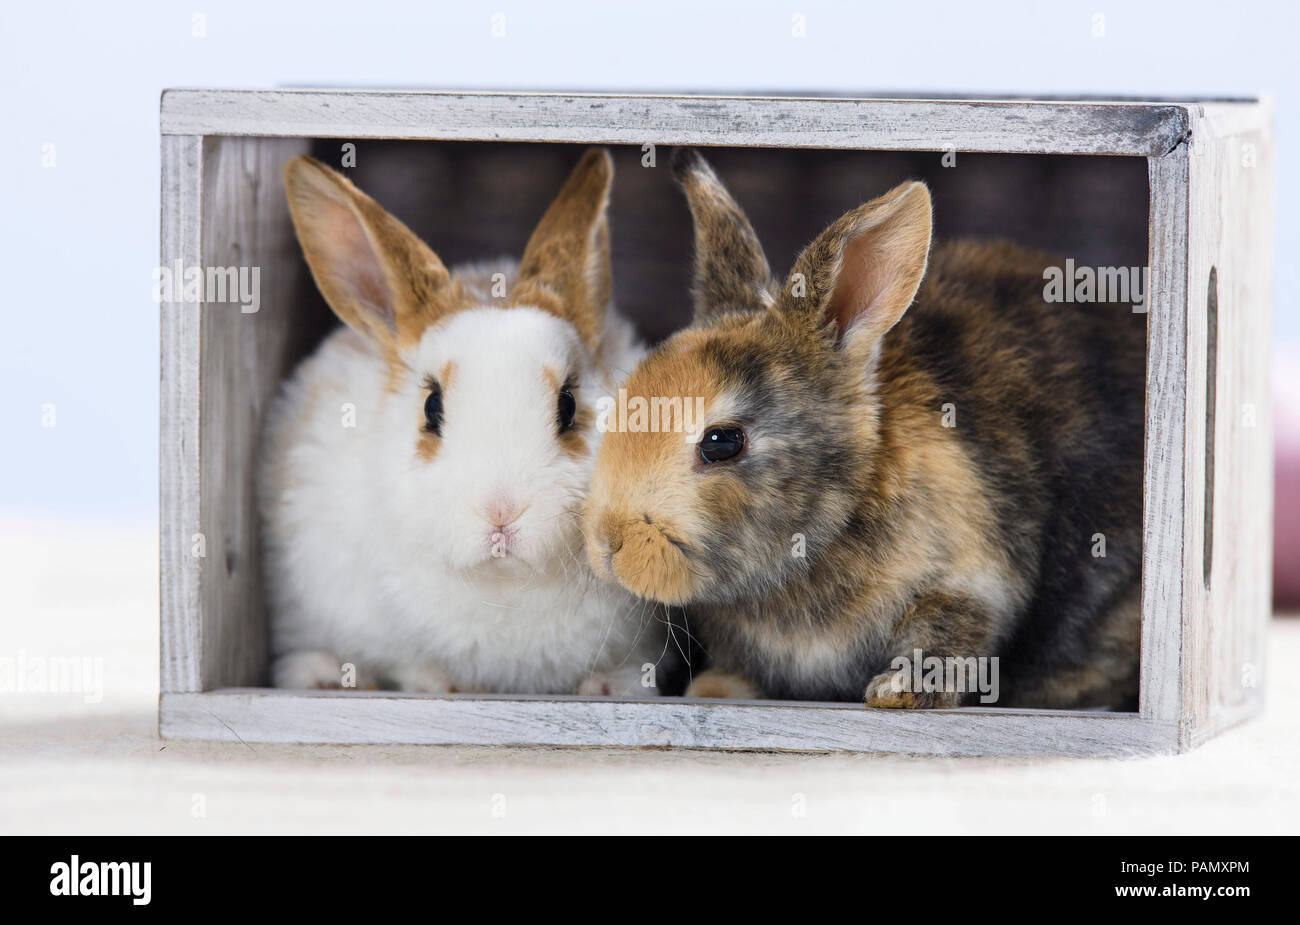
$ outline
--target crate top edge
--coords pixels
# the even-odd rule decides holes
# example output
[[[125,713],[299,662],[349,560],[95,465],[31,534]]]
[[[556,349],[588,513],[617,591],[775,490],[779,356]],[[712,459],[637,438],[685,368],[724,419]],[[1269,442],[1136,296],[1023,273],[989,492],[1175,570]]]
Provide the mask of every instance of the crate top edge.
[[[1268,98],[1268,94],[1167,96],[1084,93],[1075,94],[1061,93],[1035,94],[990,92],[897,91],[863,92],[827,92],[807,90],[758,90],[751,92],[714,91],[632,90],[595,91],[578,89],[498,89],[431,87],[391,85],[351,86],[301,84],[257,87],[182,85],[163,88],[162,94],[185,93],[256,94],[274,93],[297,94],[449,96],[508,97],[558,97],[656,99],[803,100],[930,102],[972,102],[1070,104],[1123,104],[1139,106],[1254,105]]]
[[[642,94],[319,88],[217,89],[192,87],[164,89],[159,103],[163,135],[388,138],[525,141],[569,141],[581,143],[748,144],[758,147],[801,147],[1032,153],[1065,153],[1163,156],[1186,138],[1192,121],[1209,105],[1247,110],[1261,105],[1256,101],[1187,102],[1093,99],[1082,100],[981,97]]]

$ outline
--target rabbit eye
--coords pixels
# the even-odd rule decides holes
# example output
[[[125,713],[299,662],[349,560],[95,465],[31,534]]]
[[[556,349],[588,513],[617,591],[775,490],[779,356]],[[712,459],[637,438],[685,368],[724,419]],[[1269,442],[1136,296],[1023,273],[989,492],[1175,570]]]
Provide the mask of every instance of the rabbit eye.
[[[700,443],[700,455],[705,463],[716,463],[732,459],[740,455],[746,444],[746,435],[744,430],[738,427],[716,427],[706,430]]]
[[[424,404],[424,410],[426,421],[425,427],[427,431],[436,434],[440,434],[443,416],[442,403],[442,396],[440,387],[436,383],[430,386],[431,391]]]
[[[557,419],[560,433],[564,433],[574,426],[577,408],[576,401],[569,388],[564,388],[559,392],[557,402]]]

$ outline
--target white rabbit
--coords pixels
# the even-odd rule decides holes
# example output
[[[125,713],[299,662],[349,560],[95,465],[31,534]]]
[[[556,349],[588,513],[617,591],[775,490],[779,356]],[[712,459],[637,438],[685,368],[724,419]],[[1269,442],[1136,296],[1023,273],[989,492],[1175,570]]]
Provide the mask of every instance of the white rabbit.
[[[419,238],[341,175],[310,158],[296,157],[285,166],[285,184],[299,240],[318,287],[345,324],[296,370],[269,412],[259,482],[271,627],[272,683],[282,687],[382,686],[411,691],[651,695],[658,689],[643,684],[643,664],[657,663],[666,650],[663,614],[620,588],[597,580],[584,562],[580,517],[598,442],[594,408],[642,355],[628,323],[612,312],[606,209],[613,168],[607,151],[590,149],[533,232],[519,264],[509,260],[448,269]]]

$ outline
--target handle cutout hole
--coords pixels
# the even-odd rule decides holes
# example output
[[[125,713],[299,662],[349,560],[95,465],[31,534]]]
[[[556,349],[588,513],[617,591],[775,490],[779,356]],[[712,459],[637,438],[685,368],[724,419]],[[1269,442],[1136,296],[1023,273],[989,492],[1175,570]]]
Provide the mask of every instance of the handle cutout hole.
[[[1212,267],[1209,276],[1207,298],[1206,420],[1205,433],[1204,531],[1203,538],[1203,580],[1206,590],[1210,589],[1213,554],[1214,496],[1215,468],[1217,370],[1218,314],[1217,268]]]

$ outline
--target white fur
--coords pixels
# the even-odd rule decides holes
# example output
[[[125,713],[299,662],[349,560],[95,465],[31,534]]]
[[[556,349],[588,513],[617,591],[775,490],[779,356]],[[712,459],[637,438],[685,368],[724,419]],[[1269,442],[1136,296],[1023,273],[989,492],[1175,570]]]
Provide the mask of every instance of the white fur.
[[[297,369],[270,410],[259,477],[275,684],[290,687],[330,686],[330,676],[353,664],[360,685],[381,684],[406,690],[639,695],[658,693],[639,684],[641,665],[658,661],[666,643],[659,612],[615,586],[598,581],[585,564],[579,517],[600,435],[589,425],[588,452],[575,460],[557,439],[555,381],[572,377],[579,406],[589,408],[631,369],[641,354],[626,321],[609,311],[601,356],[604,368],[597,370],[572,325],[535,308],[495,308],[488,302],[435,324],[403,358],[408,370],[393,387],[385,362],[364,337],[345,327],[335,332]],[[441,446],[430,461],[417,454],[427,375],[438,379],[447,362],[455,369],[445,390]],[[511,504],[523,512],[504,535],[486,519]],[[478,265],[460,271],[478,278],[512,267]],[[349,407],[355,409],[355,427],[344,426]]]

